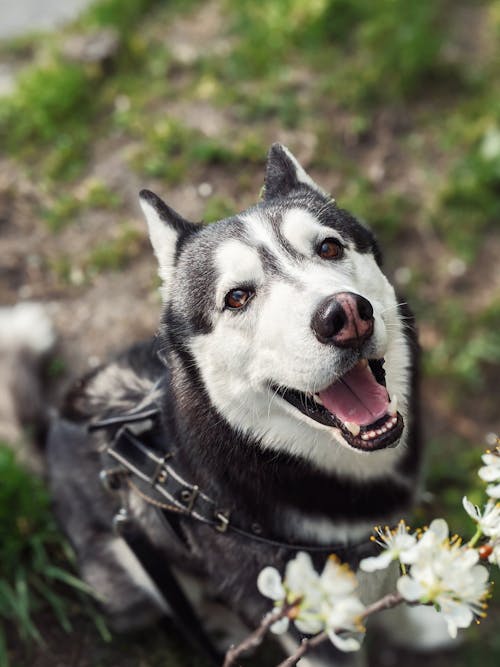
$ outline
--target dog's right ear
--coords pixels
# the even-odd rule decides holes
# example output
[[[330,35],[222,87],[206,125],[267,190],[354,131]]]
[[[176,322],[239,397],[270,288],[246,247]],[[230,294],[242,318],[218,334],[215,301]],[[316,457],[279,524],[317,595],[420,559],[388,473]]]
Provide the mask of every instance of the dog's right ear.
[[[159,275],[165,284],[169,281],[175,262],[179,243],[186,237],[199,229],[199,225],[186,220],[166,204],[155,194],[148,190],[141,190],[139,197],[141,207],[147,221],[150,240],[159,264]]]

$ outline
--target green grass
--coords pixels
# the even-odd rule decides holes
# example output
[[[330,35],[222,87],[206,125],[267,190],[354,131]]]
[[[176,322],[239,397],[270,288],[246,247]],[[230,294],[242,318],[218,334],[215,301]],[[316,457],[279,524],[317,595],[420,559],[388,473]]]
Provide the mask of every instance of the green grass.
[[[109,82],[109,70],[99,63],[92,65],[67,61],[60,47],[59,40],[47,47],[45,38],[39,42],[44,64],[28,66],[20,75],[16,92],[3,100],[0,109],[0,134],[5,150],[32,165],[48,185],[53,181],[70,181],[79,176],[88,163],[92,141],[96,139],[95,126],[110,113],[113,100],[113,84]],[[79,30],[89,34],[100,28],[112,26],[117,32],[119,43],[118,52],[112,57],[115,78],[120,72],[130,72],[135,68],[140,70],[147,52],[141,40],[134,37],[137,23],[159,0],[133,0],[123,3],[112,0],[102,0],[93,5],[78,22]],[[143,74],[142,81],[148,78]]]
[[[0,667],[9,667],[7,638],[13,633],[25,642],[35,642],[43,644],[43,628],[37,625],[36,614],[46,607],[51,610],[54,620],[67,632],[71,632],[73,628],[71,617],[75,607],[87,608],[105,637],[109,636],[100,616],[85,599],[92,592],[75,574],[73,553],[57,528],[51,512],[49,495],[40,480],[27,472],[16,462],[13,451],[4,444],[0,443],[0,538]]]
[[[300,0],[277,0],[264,4],[243,0],[236,5],[227,1],[228,8],[233,14],[233,31],[241,38],[233,58],[228,64],[228,73],[234,77],[277,77],[290,61],[298,66],[304,57],[316,70],[326,91],[335,94],[340,88],[343,103],[353,104],[406,98],[416,93],[421,85],[429,80],[438,78],[446,68],[439,58],[444,39],[444,4],[431,1],[411,2],[404,0],[384,0],[374,3],[369,0],[321,0],[305,3]]]
[[[480,391],[486,389],[487,371],[493,372],[500,362],[500,307],[497,301],[477,312],[468,311],[459,297],[441,304],[434,314],[435,319],[434,324],[444,334],[442,339],[428,354],[425,359],[425,373],[441,378],[448,383],[450,396],[457,400],[467,391]]]
[[[52,232],[56,233],[76,220],[83,214],[90,214],[94,211],[101,210],[111,210],[119,208],[121,204],[120,198],[103,183],[94,179],[85,183],[76,190],[68,187],[60,194],[42,211],[42,215],[47,225]]]
[[[133,228],[129,225],[123,224],[116,238],[112,240],[99,242],[89,253],[84,261],[84,269],[88,275],[110,270],[113,271],[118,271],[122,269],[140,253],[145,240],[144,234]]]

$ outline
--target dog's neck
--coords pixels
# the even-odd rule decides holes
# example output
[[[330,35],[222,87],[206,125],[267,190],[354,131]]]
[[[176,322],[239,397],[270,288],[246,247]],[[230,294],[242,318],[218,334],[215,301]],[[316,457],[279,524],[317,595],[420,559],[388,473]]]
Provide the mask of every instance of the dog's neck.
[[[287,539],[294,532],[300,537],[298,526],[314,522],[323,525],[368,525],[392,518],[395,512],[403,515],[410,507],[413,497],[412,474],[407,475],[407,484],[388,475],[371,481],[342,478],[315,468],[305,460],[261,447],[259,442],[235,431],[221,416],[212,405],[200,382],[193,375],[193,365],[188,372],[184,364],[173,368],[173,383],[167,387],[163,411],[169,444],[176,450],[175,459],[181,473],[224,507],[230,508],[234,516],[245,523],[256,522],[277,538]],[[333,541],[329,531],[323,531],[326,541]],[[412,455],[410,447],[407,458]]]

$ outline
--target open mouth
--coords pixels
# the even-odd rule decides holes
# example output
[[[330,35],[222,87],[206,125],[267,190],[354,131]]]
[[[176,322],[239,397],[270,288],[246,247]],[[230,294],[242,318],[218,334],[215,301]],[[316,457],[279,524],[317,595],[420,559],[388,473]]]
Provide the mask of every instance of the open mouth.
[[[373,451],[397,445],[402,433],[404,423],[401,414],[397,412],[397,397],[390,398],[386,389],[384,365],[384,359],[374,360],[363,359],[342,377],[324,389],[315,394],[302,392],[293,389],[273,388],[280,396],[306,416],[322,424],[340,429],[344,438],[351,447],[364,451]]]

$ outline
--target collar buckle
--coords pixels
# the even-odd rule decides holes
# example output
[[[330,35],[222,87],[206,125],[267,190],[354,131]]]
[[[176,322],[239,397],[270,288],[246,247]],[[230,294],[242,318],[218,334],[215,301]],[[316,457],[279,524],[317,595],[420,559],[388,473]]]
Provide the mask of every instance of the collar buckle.
[[[215,511],[215,518],[217,522],[214,527],[218,532],[224,533],[228,530],[230,514],[229,510],[221,509]]]
[[[186,488],[182,489],[180,496],[181,500],[185,503],[185,508],[187,513],[190,514],[192,513],[195,502],[199,493],[199,487],[196,485],[191,488]]]

